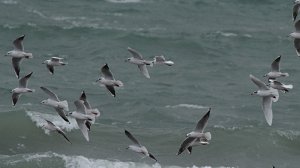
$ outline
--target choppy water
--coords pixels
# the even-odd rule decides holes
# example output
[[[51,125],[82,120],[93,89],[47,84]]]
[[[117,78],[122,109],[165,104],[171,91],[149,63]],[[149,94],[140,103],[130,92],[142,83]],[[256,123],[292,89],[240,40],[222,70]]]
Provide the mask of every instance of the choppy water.
[[[15,108],[11,107],[10,90],[18,85],[8,57],[1,57],[0,104],[0,167],[164,167],[205,167],[266,168],[274,166],[282,168],[298,168],[300,155],[299,88],[300,61],[293,47],[293,40],[286,36],[294,30],[292,20],[292,1],[250,0],[174,0],[170,1],[156,0],[72,0],[58,1],[22,0],[0,0],[0,51],[3,55],[12,48],[11,41],[22,34],[27,34],[24,42],[25,50],[34,53],[34,59],[22,61],[21,76],[33,71],[33,75],[29,82],[29,87],[36,89],[36,93],[23,95]],[[45,85],[58,94],[61,99],[69,101],[71,111],[75,109],[72,102],[78,99],[81,91],[85,90],[91,104],[103,112],[90,133],[90,143],[86,142],[72,119],[70,125],[59,118],[51,108],[41,105],[40,101],[48,97],[38,88]],[[250,73],[260,78],[269,71],[271,63],[278,55],[282,55],[282,71],[290,73],[290,77],[282,79],[285,83],[293,83],[295,88],[289,93],[280,95],[279,102],[273,104],[274,118],[272,128],[267,125],[261,109],[261,99],[249,95],[256,87],[249,79]],[[198,120],[207,111],[207,107],[213,107],[206,131],[213,133],[210,145],[194,148],[192,156],[185,153],[179,156],[175,155],[186,133],[192,130]],[[173,67],[159,66],[149,68],[150,80],[143,77],[136,66],[123,62],[130,55],[127,51],[128,46],[137,49],[148,59],[161,54],[175,62]],[[125,86],[117,91],[117,98],[111,97],[106,90],[95,83],[99,75],[100,67],[107,62],[116,78],[124,82]],[[124,134],[124,128],[129,130],[159,159],[159,164],[147,158],[142,159],[136,154],[125,149],[130,142]],[[41,117],[54,120],[56,124],[64,128],[73,144],[68,144],[58,134],[45,132],[39,122]],[[64,67],[58,67],[54,76],[49,75],[42,62],[47,58],[57,54],[65,59],[69,64]]]

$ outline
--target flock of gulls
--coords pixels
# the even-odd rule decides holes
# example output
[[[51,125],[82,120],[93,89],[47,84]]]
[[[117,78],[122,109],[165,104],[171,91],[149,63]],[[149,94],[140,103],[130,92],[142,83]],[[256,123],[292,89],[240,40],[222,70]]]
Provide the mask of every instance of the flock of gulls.
[[[56,94],[48,88],[41,86],[40,88],[50,97],[47,99],[40,102],[53,108],[64,121],[70,123],[68,117],[71,117],[75,119],[85,139],[89,142],[89,137],[88,133],[95,122],[96,118],[100,116],[100,111],[96,108],[92,108],[84,91],[83,90],[78,100],[73,101],[77,111],[69,112],[68,102],[65,100],[60,100]],[[263,76],[268,78],[267,84],[251,74],[249,76],[251,80],[259,89],[250,94],[262,97],[262,108],[267,122],[271,127],[273,118],[272,107],[272,102],[277,102],[279,99],[279,91],[285,93],[292,89],[293,85],[281,83],[277,78],[284,77],[289,77],[288,73],[280,71],[280,66],[281,56],[279,56],[271,63],[271,71]],[[12,106],[16,105],[21,95],[25,93],[33,92],[36,90],[28,88],[28,80],[33,75],[33,71],[21,78],[20,77],[20,65],[23,59],[29,59],[33,58],[33,54],[24,51],[23,42],[25,35],[23,35],[13,41],[14,49],[11,51],[7,52],[6,56],[12,57],[12,63],[16,76],[19,80],[19,86],[12,90]],[[192,147],[200,145],[207,145],[211,139],[211,133],[204,131],[209,119],[211,108],[209,108],[208,112],[199,120],[194,130],[187,134],[178,151],[177,155],[179,155],[186,150],[190,155],[192,152]],[[152,66],[155,64],[162,64],[170,66],[174,65],[174,61],[167,60],[162,56],[155,56],[153,60],[145,60],[139,52],[133,49],[128,47],[128,49],[132,56],[124,61],[137,65],[140,71],[146,78],[150,78],[147,66]],[[101,69],[101,76],[97,81],[100,85],[105,87],[114,98],[116,95],[115,87],[122,87],[123,83],[120,81],[115,79],[107,63]],[[293,9],[293,19],[295,23],[295,29],[297,30],[289,35],[294,38],[294,45],[297,55],[300,56],[300,20],[296,21],[297,14],[300,8],[300,0],[296,0]],[[135,152],[140,153],[157,161],[157,159],[127,130],[125,130],[125,135],[134,143],[126,148]],[[57,57],[53,57],[43,62],[46,66],[50,74],[54,75],[54,67],[67,65],[67,63],[63,62],[63,58]],[[62,135],[70,144],[71,142],[62,129],[51,122],[51,121],[45,119],[44,123],[42,127],[51,131],[55,131]]]

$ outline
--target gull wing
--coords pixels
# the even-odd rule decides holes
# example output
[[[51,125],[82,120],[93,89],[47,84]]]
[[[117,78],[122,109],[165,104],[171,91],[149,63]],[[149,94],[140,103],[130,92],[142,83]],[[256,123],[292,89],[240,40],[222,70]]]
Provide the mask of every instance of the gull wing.
[[[134,58],[142,60],[143,58],[143,56],[137,51],[129,47],[127,48],[130,53],[131,53]]]
[[[209,117],[211,108],[209,108],[209,111],[201,118],[197,124],[196,129],[195,127],[195,131],[202,132],[203,132],[207,124]]]
[[[22,43],[25,37],[25,35],[23,35],[19,37],[13,41],[14,46],[15,50],[22,51],[24,51],[24,48]]]
[[[108,66],[108,64],[105,64],[101,69],[102,74],[103,74],[105,79],[115,80],[114,79],[113,74],[111,72]]]
[[[116,95],[115,91],[114,86],[106,85],[105,86],[109,91],[112,95],[114,98]]]
[[[67,122],[70,123],[67,117],[66,116],[66,115],[63,110],[62,108],[55,108],[55,109],[60,116]]]
[[[271,71],[274,72],[280,72],[280,65],[281,55],[278,57],[272,62],[271,67]]]
[[[138,142],[136,138],[133,137],[133,136],[129,131],[125,130],[125,135],[133,142],[135,142],[133,143],[141,147],[142,145]]]
[[[13,93],[12,96],[12,103],[14,107],[17,102],[21,94],[19,93]]]
[[[149,157],[153,159],[157,162],[159,161],[154,157],[155,156],[150,153],[149,154]]]
[[[85,121],[87,120],[76,119],[76,121],[84,137],[88,142],[89,140],[88,129],[85,124]]]
[[[47,88],[45,87],[40,87],[44,92],[50,96],[50,100],[51,99],[59,102],[60,101],[56,94]]]
[[[266,85],[265,83],[264,83],[260,80],[251,74],[249,76],[253,83],[254,83],[260,88],[258,89],[268,90],[269,89]]]
[[[86,108],[87,109],[91,109],[91,107],[88,101],[87,100],[86,95],[84,91],[83,90],[79,99],[83,101]]]
[[[60,62],[58,61],[63,60],[63,58],[57,57],[51,57],[51,61],[54,62]]]
[[[138,67],[142,73],[146,78],[150,78],[150,76],[147,69],[146,65],[138,65]]]
[[[177,154],[178,155],[179,155],[189,147],[193,145],[193,143],[198,139],[194,137],[187,137],[182,143]]]
[[[294,46],[296,50],[297,55],[300,56],[300,39],[295,38],[294,41]]]
[[[66,135],[62,130],[57,129],[57,132],[63,136],[71,145],[72,143],[71,142]]]
[[[300,5],[299,3],[296,3],[293,8],[293,20],[295,21],[298,14],[298,12]]]
[[[86,114],[86,110],[82,100],[76,100],[75,102],[74,100],[75,107],[76,105],[76,111],[78,112],[82,112],[80,113]]]
[[[20,63],[22,59],[23,58],[19,58],[13,57],[12,60],[12,64],[16,75],[18,79],[19,78],[20,68]]]
[[[31,76],[33,72],[32,72],[28,74],[19,80],[19,87],[22,88],[26,88],[27,86],[28,80]]]
[[[272,110],[272,101],[271,97],[263,97],[263,100],[262,105],[263,111],[267,122],[271,127],[272,123],[272,119],[273,117]]]
[[[50,73],[50,74],[54,74],[54,66],[50,65],[47,64],[46,66]]]
[[[300,20],[299,20],[295,23],[294,27],[295,25],[295,29],[297,33],[298,32],[300,31]]]

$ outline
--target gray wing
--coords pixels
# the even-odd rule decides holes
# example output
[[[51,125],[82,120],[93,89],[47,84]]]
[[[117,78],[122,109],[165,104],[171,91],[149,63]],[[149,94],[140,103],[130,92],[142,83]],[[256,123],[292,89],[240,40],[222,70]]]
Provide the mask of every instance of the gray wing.
[[[20,96],[20,94],[18,93],[13,93],[12,96],[12,104],[14,107],[17,102]]]
[[[91,109],[91,107],[88,101],[87,100],[86,95],[84,91],[82,91],[82,93],[79,99],[83,101],[85,106],[87,109]]]
[[[263,97],[263,101],[262,106],[263,110],[267,123],[271,126],[272,124],[272,120],[273,116],[272,111],[272,99],[269,95],[269,97]]]
[[[113,74],[111,73],[107,64],[105,64],[101,69],[101,71],[105,78],[106,79],[114,80]]]
[[[71,142],[62,130],[57,130],[57,132],[63,136],[71,145],[72,143]]]
[[[295,21],[298,14],[298,12],[300,5],[299,3],[296,3],[293,8],[293,20]]]
[[[105,86],[109,91],[112,95],[114,98],[116,95],[115,91],[114,86],[106,85]]]
[[[211,108],[209,108],[209,111],[201,118],[197,124],[196,129],[195,127],[195,131],[202,132],[203,132],[207,124],[207,122],[209,118]]]
[[[296,32],[299,32],[300,30],[300,20],[298,20],[295,24],[295,28]]]
[[[19,87],[22,88],[26,88],[27,86],[28,80],[31,76],[33,72],[32,72],[28,74],[19,80]]]
[[[20,68],[20,63],[22,59],[23,58],[19,58],[13,57],[12,60],[12,64],[16,75],[18,79],[19,78]]]
[[[254,83],[260,88],[258,89],[268,90],[269,89],[266,85],[266,84],[262,82],[262,81],[255,77],[251,74],[249,76],[250,78],[253,82]]]
[[[129,47],[127,48],[130,53],[131,53],[134,58],[142,60],[143,58],[143,57],[140,53],[133,49]]]
[[[150,76],[147,69],[146,65],[138,65],[138,67],[142,73],[146,78],[150,78]]]
[[[278,57],[272,62],[271,67],[271,71],[274,72],[280,72],[280,65],[281,55]]]
[[[85,124],[85,121],[87,120],[84,120],[76,119],[76,121],[84,137],[88,142],[89,140],[88,129]]]
[[[46,122],[53,127],[55,127],[55,125],[50,121],[46,119],[45,120]]]
[[[54,74],[54,66],[50,65],[47,64],[46,66],[50,73],[50,74]]]
[[[129,131],[125,130],[125,135],[133,142],[135,142],[133,143],[141,147],[141,144],[136,140],[138,139],[135,139],[131,133]]]
[[[150,153],[149,154],[149,157],[153,159],[157,162],[159,161],[154,157],[155,156]]]
[[[197,140],[197,138],[191,137],[187,137],[182,143],[177,154],[178,155],[179,155],[189,147],[193,145],[192,144]]]
[[[54,62],[60,62],[58,61],[63,60],[63,58],[57,57],[51,57],[51,61]]]
[[[154,58],[156,62],[164,62],[165,60],[164,56],[155,56],[155,58]]]
[[[24,39],[25,35],[23,35],[19,37],[13,41],[14,46],[15,50],[24,51],[24,48],[22,43]]]
[[[60,101],[56,94],[54,93],[50,90],[44,87],[40,87],[44,92],[50,96],[50,99],[57,101]]]
[[[69,123],[70,123],[67,117],[66,116],[66,115],[63,110],[62,108],[55,108],[55,109],[60,116],[61,116],[63,120]]]
[[[82,112],[80,113],[86,114],[86,110],[82,100],[76,100],[75,102],[74,100],[75,107],[76,105],[76,111],[78,112]]]
[[[294,41],[294,46],[296,50],[297,55],[300,56],[300,39],[295,38]]]

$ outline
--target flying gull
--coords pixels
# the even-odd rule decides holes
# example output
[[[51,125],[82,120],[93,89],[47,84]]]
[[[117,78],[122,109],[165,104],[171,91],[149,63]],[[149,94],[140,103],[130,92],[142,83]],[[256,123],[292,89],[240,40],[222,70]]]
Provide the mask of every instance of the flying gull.
[[[47,129],[51,131],[56,131],[64,137],[68,142],[72,144],[68,138],[67,137],[63,130],[59,127],[54,124],[50,121],[45,119],[46,123],[47,121],[46,125],[43,125],[42,127]]]
[[[280,77],[285,77],[290,75],[288,73],[284,73],[280,72],[280,64],[281,56],[279,56],[272,62],[271,67],[271,72],[268,73],[264,75],[264,77],[268,77],[268,78],[273,80]]]
[[[28,74],[19,80],[19,87],[16,88],[11,91],[12,95],[12,102],[13,106],[15,106],[18,100],[22,93],[33,92],[35,91],[32,89],[27,88],[28,79],[30,78],[33,72],[32,72]]]
[[[47,60],[44,61],[43,64],[46,64],[47,69],[49,70],[50,74],[54,74],[54,66],[63,66],[67,64],[62,61],[63,59],[64,58],[56,57],[52,57],[51,59]]]
[[[164,64],[170,66],[174,65],[174,62],[169,60],[166,60],[164,56],[162,55],[160,56],[155,56],[154,58],[154,62],[153,60],[154,64]]]
[[[285,93],[289,91],[289,89],[292,89],[293,87],[293,85],[289,84],[289,85],[281,83],[281,82],[274,80],[269,80],[269,83],[266,85],[269,86],[275,89],[280,90]]]
[[[33,58],[33,57],[32,53],[28,53],[24,52],[23,41],[25,37],[25,35],[22,35],[13,41],[14,49],[8,52],[7,52],[6,56],[11,56],[12,58],[12,63],[15,73],[17,77],[18,78],[19,78],[20,70],[20,64],[23,58],[28,58],[26,59]]]

